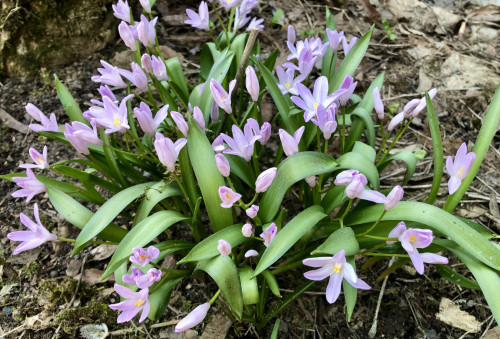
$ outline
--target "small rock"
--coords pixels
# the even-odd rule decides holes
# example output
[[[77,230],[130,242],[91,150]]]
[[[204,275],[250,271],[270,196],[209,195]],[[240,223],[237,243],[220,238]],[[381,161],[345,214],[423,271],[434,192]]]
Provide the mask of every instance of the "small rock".
[[[13,307],[11,306],[5,306],[4,308],[3,306],[2,313],[6,315],[11,315],[13,311]]]
[[[55,270],[51,270],[50,273],[50,277],[53,278],[57,277],[58,276],[58,272]]]

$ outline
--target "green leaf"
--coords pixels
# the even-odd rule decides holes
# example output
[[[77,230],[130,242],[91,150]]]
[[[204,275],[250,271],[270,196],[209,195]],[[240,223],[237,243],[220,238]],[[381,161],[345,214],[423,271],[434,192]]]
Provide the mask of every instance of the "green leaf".
[[[183,195],[177,183],[175,182],[167,183],[163,182],[159,182],[147,189],[147,190],[143,199],[141,203],[138,208],[135,216],[133,225],[137,225],[141,221],[146,218],[155,206],[161,201],[169,197]]]
[[[221,290],[225,300],[227,301],[234,315],[240,320],[242,319],[243,303],[243,299],[238,270],[230,256],[222,256],[220,255],[214,258],[200,261],[197,266],[197,269],[203,270],[211,276]]]
[[[435,266],[439,274],[444,278],[449,281],[462,287],[471,289],[480,290],[480,286],[476,282],[465,277],[454,270],[445,265],[437,264]]]
[[[204,44],[201,51],[200,56],[200,76],[205,82],[209,75],[215,60],[218,58],[221,53],[213,42],[209,42]]]
[[[93,216],[95,214],[89,210],[67,194],[55,188],[48,188],[47,191],[51,203],[59,214],[67,221],[82,230],[83,228]],[[109,224],[99,233],[96,236],[101,239],[116,242],[121,241],[128,231],[114,224]]]
[[[433,161],[434,159],[433,177],[432,186],[430,191],[429,196],[426,202],[429,204],[433,204],[437,196],[440,186],[443,174],[444,163],[442,142],[439,124],[432,101],[429,96],[427,92],[426,93],[427,116],[429,123],[429,127],[432,139]]]
[[[234,58],[236,69],[238,68],[242,59],[243,52],[248,38],[248,34],[244,33],[236,36],[231,42],[230,48],[234,53]]]
[[[146,189],[154,185],[156,183],[146,183],[142,184],[136,185],[123,190],[109,199],[106,203],[101,206],[84,227],[76,239],[72,256],[80,252],[86,243],[99,233],[124,209],[134,200],[144,194]]]
[[[272,293],[276,296],[280,298],[281,298],[281,293],[280,295],[279,287],[277,281],[275,277],[270,271],[266,269],[261,273],[269,287]]]
[[[353,148],[352,152],[361,154],[366,157],[366,158],[372,162],[375,162],[376,154],[375,150],[374,148],[359,141],[356,141]]]
[[[208,259],[220,254],[217,248],[218,244],[218,240],[223,239],[230,243],[233,248],[243,243],[248,240],[241,232],[242,224],[235,224],[219,231],[208,237],[198,244],[182,259],[177,263],[180,264],[207,259]]]
[[[215,154],[209,141],[196,122],[190,118],[189,123],[188,144],[187,142],[189,156],[197,181],[201,191],[206,208],[211,224],[212,229],[216,232],[233,224],[231,209],[227,209],[220,206],[221,200],[218,193],[219,187],[225,186],[224,180],[216,165]]]
[[[477,260],[467,252],[463,250],[462,246],[451,241],[443,239],[434,239],[434,243],[446,248],[452,252],[463,261],[474,276],[477,281],[495,319],[498,323],[500,320],[500,299],[498,298],[498,294],[500,283],[500,277],[497,272]],[[497,258],[499,257],[497,253]]]
[[[328,6],[325,6],[326,14],[326,28],[328,28],[332,30],[334,30],[336,29],[336,25],[334,19],[334,18]]]
[[[255,277],[283,256],[283,254],[287,251],[304,235],[310,230],[322,219],[326,217],[321,206],[314,205],[301,212],[290,221],[276,236],[266,249],[263,254],[255,270],[254,275]]]
[[[181,173],[182,179],[183,184],[186,190],[188,203],[192,212],[194,209],[197,201],[200,197],[196,184],[191,163],[189,156],[187,147],[183,147],[179,154],[178,160]]]
[[[329,82],[329,93],[333,92],[339,88],[346,75],[350,75],[352,76],[363,58],[366,51],[368,47],[373,30],[375,26],[373,25],[367,33],[361,38],[355,44],[348,53],[348,57],[343,60],[339,67],[336,71],[333,77]]]
[[[326,154],[315,152],[299,152],[282,161],[278,167],[277,173],[275,178],[261,200],[259,214],[259,218],[264,222],[270,222],[277,213],[286,191],[295,183],[310,176],[326,173],[333,171],[337,165],[334,159]]]
[[[153,85],[156,89],[161,100],[164,105],[169,105],[169,110],[172,111],[177,111],[180,109],[179,108],[176,102],[173,98],[169,90],[169,87],[167,82],[158,80],[156,77],[152,77],[152,81]]]
[[[242,180],[249,186],[252,188],[255,188],[255,179],[253,173],[250,169],[250,167],[246,161],[242,158],[240,156],[228,154],[224,154],[228,161],[230,165],[230,171],[235,175]]]
[[[158,320],[165,312],[169,302],[171,293],[173,288],[180,282],[184,279],[182,278],[166,278],[161,280],[160,285],[154,292],[150,294],[149,299],[150,307],[150,311],[148,315],[148,318],[154,321]]]
[[[142,247],[148,244],[161,233],[172,225],[180,221],[188,220],[188,218],[177,212],[171,211],[159,211],[144,219],[128,232],[116,249],[105,271],[100,279],[104,279],[110,275],[126,260],[132,255],[133,248],[138,247]]]
[[[240,281],[242,290],[243,300],[244,305],[258,304],[259,299],[259,290],[256,278],[252,278],[253,269],[249,266],[246,265],[239,268]]]
[[[348,227],[344,227],[339,229],[331,234],[326,241],[313,251],[312,250],[311,255],[326,254],[330,255],[334,255],[340,251],[345,249],[345,256],[353,256],[359,252],[359,245],[352,228]]]
[[[278,25],[282,26],[284,25],[283,20],[284,13],[282,9],[277,9],[274,14],[271,20],[271,25]]]
[[[71,120],[72,121],[78,121],[83,123],[89,125],[88,121],[84,118],[81,110],[78,104],[65,85],[61,83],[57,76],[54,74],[56,89],[58,96],[60,100],[63,105],[64,109]]]
[[[371,184],[374,190],[378,190],[380,181],[378,171],[376,167],[373,162],[362,154],[350,152],[343,155],[336,160],[340,166],[336,170],[350,170],[352,169],[357,170],[366,176],[368,180]]]
[[[396,207],[388,211],[381,220],[386,221],[390,220],[395,221],[411,221],[426,225],[434,229],[448,237],[469,253],[487,265],[497,270],[500,270],[500,250],[483,236],[456,217],[441,209],[425,203],[401,201]],[[347,225],[353,225],[369,223],[377,220],[384,209],[384,205],[376,205],[364,209],[359,212],[354,212],[347,216],[345,223]]]
[[[351,321],[351,317],[355,306],[357,297],[357,289],[350,284],[346,279],[343,279],[342,286],[343,284],[343,290],[345,299],[347,316],[347,321],[349,322]],[[354,256],[349,256],[351,257],[346,257],[346,261],[356,270],[355,261]]]
[[[346,142],[345,149],[347,151],[351,150],[355,142],[359,140],[364,130],[369,144],[374,148],[375,136],[375,129],[373,121],[369,113],[373,110],[373,90],[376,88],[381,88],[384,80],[385,73],[383,71],[371,84],[365,94],[361,103],[356,108],[352,114],[352,119],[351,128]]]
[[[276,321],[273,327],[273,328],[270,339],[277,339],[278,337],[279,327],[280,323],[280,319],[276,319]]]
[[[328,191],[326,195],[323,198],[321,202],[321,206],[322,206],[327,214],[331,213],[333,210],[341,205],[349,199],[344,193],[346,186],[336,186]]]
[[[380,172],[386,167],[394,160],[401,160],[405,162],[407,169],[404,181],[403,181],[402,185],[406,185],[413,175],[416,169],[417,161],[415,155],[411,152],[406,150],[402,150],[390,156],[382,163],[378,167]]]
[[[128,187],[127,183],[123,177],[117,163],[116,157],[112,149],[104,146],[103,150],[106,160],[107,164],[109,167],[113,175],[113,178],[119,182],[121,186]],[[110,136],[102,129],[100,132],[100,136],[105,146],[106,145],[110,145]]]
[[[182,66],[178,57],[174,57],[165,61],[166,66],[171,85],[172,84],[175,84],[176,88],[175,89],[177,94],[180,98],[183,103],[187,104],[189,96],[189,93],[187,84],[182,67]]]

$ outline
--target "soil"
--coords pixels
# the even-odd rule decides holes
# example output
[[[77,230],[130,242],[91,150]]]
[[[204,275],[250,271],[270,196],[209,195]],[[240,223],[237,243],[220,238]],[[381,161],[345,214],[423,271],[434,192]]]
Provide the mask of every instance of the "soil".
[[[298,33],[324,30],[324,6],[328,5],[335,17],[337,27],[351,37],[367,32],[372,23],[376,24],[369,49],[355,76],[361,94],[378,74],[385,72],[384,92],[385,106],[402,105],[434,86],[440,89],[434,101],[443,137],[445,155],[454,155],[460,144],[467,141],[470,150],[496,85],[500,82],[499,34],[500,10],[486,1],[426,1],[406,0],[370,1],[291,1],[262,1],[254,14],[265,18],[266,29],[259,36],[265,53],[276,47],[285,52],[286,26],[268,27],[275,9],[284,9],[284,22],[293,24]],[[142,326],[136,323],[116,324],[116,313],[105,306],[118,300],[111,281],[99,282],[95,280],[105,267],[106,260],[92,260],[91,247],[70,259],[70,245],[53,243],[15,256],[11,255],[15,245],[6,238],[6,234],[19,228],[19,213],[32,214],[32,205],[9,196],[17,189],[13,183],[0,180],[0,337],[17,338],[54,338],[79,337],[79,328],[84,325],[105,323],[115,337],[147,337]],[[464,289],[441,278],[432,265],[426,265],[426,273],[420,277],[410,265],[389,276],[378,316],[377,338],[479,338],[496,325],[480,291]],[[368,338],[382,285],[374,280],[388,267],[388,260],[382,260],[358,273],[373,289],[360,292],[351,323],[346,321],[343,296],[333,305],[327,303],[324,296],[326,281],[317,283],[307,292],[279,314],[280,323],[278,338]],[[66,85],[83,108],[87,108],[98,86],[90,80],[101,59],[119,64],[124,46],[118,42],[84,60],[77,61],[55,70],[42,72],[36,78],[0,78],[0,107],[21,124],[30,124],[30,118],[23,108],[29,101],[46,113],[55,112],[60,126],[68,120],[54,90],[53,73]],[[217,301],[204,324],[182,334],[173,334],[173,326],[163,323],[179,319],[194,306],[207,301],[216,290],[215,284],[202,276],[186,280],[174,290],[168,309],[155,327],[147,321],[148,335],[154,338],[195,338],[203,333],[204,338],[249,338],[269,338],[274,321],[259,331],[249,325],[230,322],[225,303]],[[196,82],[200,47],[210,38],[204,32],[196,31],[182,24],[186,8],[197,8],[199,1],[156,1],[160,19],[157,26],[160,43],[183,57],[183,65],[189,78]],[[499,231],[498,205],[500,188],[500,139],[498,133],[473,184],[456,211],[458,215],[471,218],[495,232]],[[23,133],[1,124],[0,133],[1,175],[18,171],[19,164],[29,162],[28,149],[32,147],[41,150],[45,144],[49,149],[49,162],[80,157],[73,149],[43,138],[32,132]],[[405,193],[405,200],[422,200],[427,196],[432,178],[432,145],[426,118],[422,115],[397,145],[398,149],[425,150],[427,155],[418,165],[416,173]],[[437,320],[441,298],[449,298],[482,325],[478,333],[469,333]],[[46,196],[39,195],[34,199],[40,206],[42,222],[48,229],[62,236],[75,237],[78,233],[55,212]],[[299,271],[279,277],[278,281],[284,296],[304,281]],[[382,189],[401,183],[404,173],[396,167],[388,167],[381,176]],[[450,266],[462,274],[473,279],[465,266],[452,256]],[[397,39],[391,41],[380,21],[381,17],[387,19]],[[443,204],[448,193],[444,181],[438,197],[438,205]],[[80,287],[76,287],[83,260],[86,273]],[[165,265],[174,265],[178,257],[168,257]],[[74,296],[73,307],[67,305]],[[271,305],[278,301],[270,297]]]

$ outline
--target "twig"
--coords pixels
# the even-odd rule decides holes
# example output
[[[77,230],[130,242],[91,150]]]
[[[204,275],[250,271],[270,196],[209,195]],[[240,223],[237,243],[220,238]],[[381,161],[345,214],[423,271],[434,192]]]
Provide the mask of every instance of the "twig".
[[[459,91],[476,90],[483,89],[480,87],[471,87],[469,88],[454,88],[456,89],[450,88],[438,89],[438,92],[442,92]],[[417,93],[412,93],[404,94],[392,97],[390,97],[383,99],[383,101],[387,101],[408,97],[423,95],[423,93],[415,92]]]
[[[244,70],[249,57],[252,50],[258,34],[259,32],[257,28],[253,28],[250,33],[250,35],[247,42],[244,50],[242,56],[236,75],[235,80],[236,78],[235,90],[233,96],[234,97],[236,97],[237,92],[239,92],[239,87]]]
[[[389,275],[389,273],[384,279],[379,295],[376,308],[373,322],[371,327],[368,333],[369,338],[374,338],[376,335],[378,323],[378,315],[382,300],[383,295],[385,291],[386,285]],[[393,264],[396,258],[397,257],[392,257],[388,265],[389,269]]]
[[[180,322],[180,318],[179,320],[173,320],[166,322],[155,324],[151,325],[149,329],[158,328],[169,326],[175,325]]]
[[[83,276],[84,276],[84,266],[86,262],[88,254],[86,254],[83,259],[82,262],[80,278],[79,279],[72,298],[68,305],[68,308],[72,307],[73,304],[75,300],[79,290]]]
[[[479,339],[483,338],[488,331],[492,324],[495,319],[491,316],[490,315],[491,320],[487,326],[485,330],[482,334]]]

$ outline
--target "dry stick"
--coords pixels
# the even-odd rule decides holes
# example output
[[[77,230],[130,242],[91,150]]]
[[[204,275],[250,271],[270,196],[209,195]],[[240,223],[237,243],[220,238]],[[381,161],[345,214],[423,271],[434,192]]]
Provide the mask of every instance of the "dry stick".
[[[389,275],[389,273],[384,279],[380,292],[378,299],[375,313],[373,322],[371,327],[368,333],[369,338],[374,338],[376,335],[378,323],[378,315],[381,304],[382,298],[385,291],[386,285]],[[388,268],[392,266],[396,258],[397,257],[392,257],[388,265]]]
[[[119,330],[114,331],[109,333],[109,335],[114,336],[122,335],[136,331],[137,329],[136,327],[132,327],[130,328]],[[171,321],[165,322],[151,325],[150,328],[151,329],[164,327],[169,326],[175,325],[181,320],[173,320]]]

